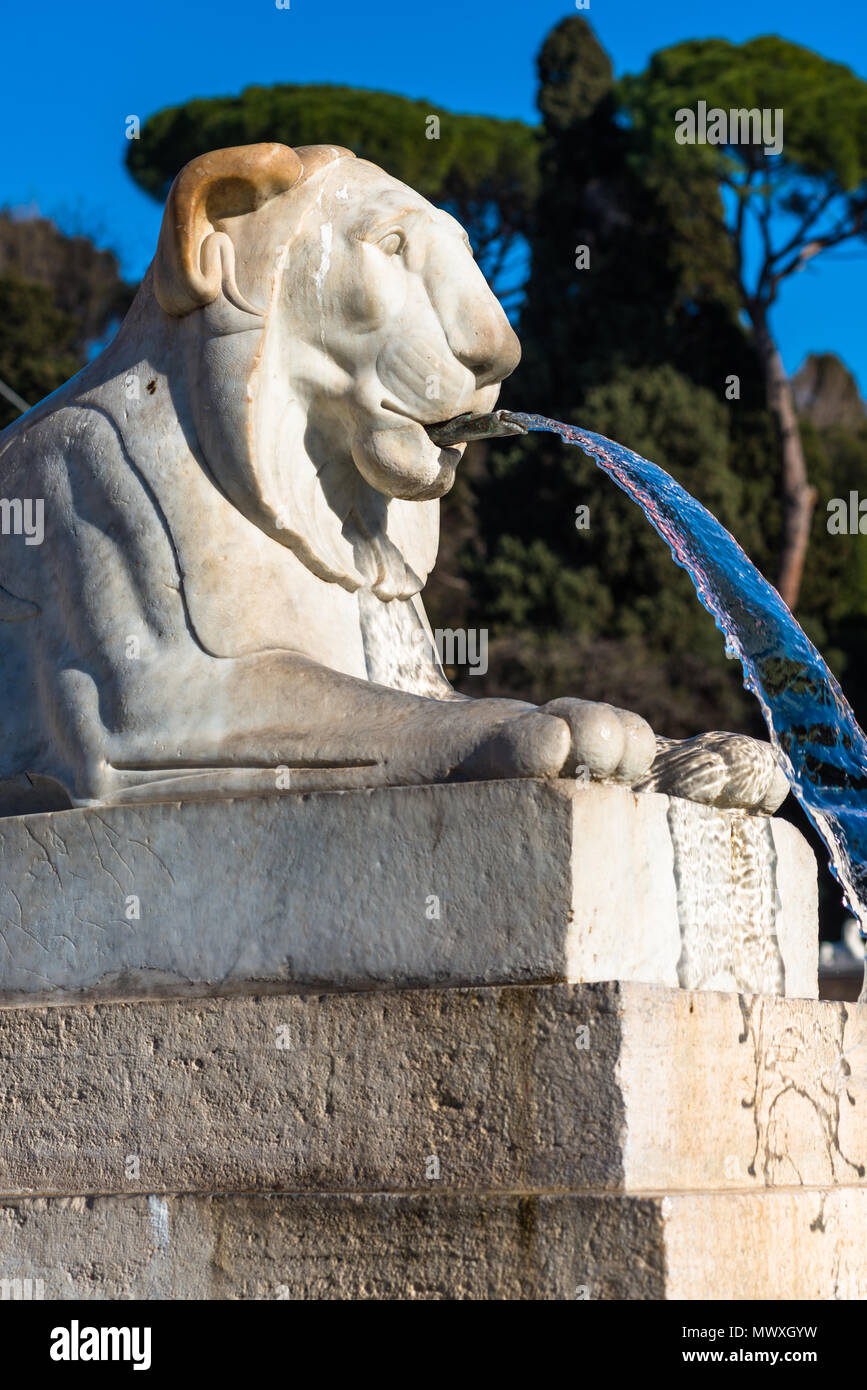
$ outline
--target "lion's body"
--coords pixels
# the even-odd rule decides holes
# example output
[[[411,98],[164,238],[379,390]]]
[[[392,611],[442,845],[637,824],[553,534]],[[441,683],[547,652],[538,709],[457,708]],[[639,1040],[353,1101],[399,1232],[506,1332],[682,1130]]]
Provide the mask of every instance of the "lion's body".
[[[278,652],[297,653],[330,670],[424,695],[450,695],[431,642],[412,639],[428,629],[419,597],[383,601],[364,588],[351,590],[315,574],[290,548],[265,534],[223,495],[199,455],[169,362],[131,361],[122,337],[117,346],[0,438],[0,496],[43,500],[46,530],[41,545],[26,545],[23,537],[5,538],[0,554],[0,655],[5,687],[17,693],[5,706],[0,754],[0,783],[11,780],[0,800],[16,810],[43,802],[47,791],[39,779],[54,779],[76,801],[101,800],[131,778],[113,778],[103,764],[105,734],[111,737],[113,768],[143,762],[139,731],[151,726],[154,766],[173,769],[172,728],[191,693],[189,718],[217,687],[220,661]],[[24,772],[39,783],[34,797],[20,779]],[[220,763],[217,749],[204,766]],[[229,758],[239,766],[259,759]],[[293,695],[286,689],[287,721]],[[132,381],[139,393],[128,399]]]
[[[439,449],[424,427],[467,411],[488,412],[519,356],[518,341],[475,264],[460,225],[382,171],[337,148],[259,145],[205,155],[182,170],[169,196],[156,258],[116,339],[95,362],[0,436],[0,495],[4,521],[27,505],[43,507],[44,532],[0,536],[0,815],[69,805],[304,788],[431,782],[453,777],[557,776],[582,765],[593,775],[635,783],[654,759],[653,732],[637,715],[569,698],[539,709],[512,700],[465,700],[452,692],[437,659],[419,594],[437,555],[439,499],[451,484],[463,447]]]
[[[217,219],[204,230],[223,256],[233,234],[222,288],[191,311],[167,313],[163,306],[184,282],[172,226],[117,338],[95,362],[0,436],[0,497],[41,502],[45,537],[32,546],[23,535],[4,536],[0,548],[0,658],[5,706],[0,753],[0,812],[147,794],[150,783],[221,786],[260,785],[282,763],[320,770],[314,786],[383,761],[380,739],[348,736],[345,708],[330,709],[342,740],[312,738],[292,662],[306,661],[311,669],[438,700],[455,698],[439,666],[419,594],[437,551],[439,501],[459,454],[424,443],[426,452],[452,462],[430,496],[391,497],[366,481],[350,456],[352,431],[326,418],[337,365],[351,397],[343,408],[364,425],[372,404],[355,401],[353,343],[375,341],[367,320],[353,338],[357,306],[344,307],[345,276],[328,307],[323,298],[322,226],[366,214],[368,186],[424,209],[423,200],[343,151],[308,151],[307,189],[273,190],[236,219]],[[429,328],[419,311],[403,335],[431,370],[472,377],[446,361],[448,343],[435,308],[428,310]],[[377,374],[393,385],[404,371],[387,331],[367,389],[383,395]],[[330,221],[322,206],[323,181],[337,162],[346,169],[332,191]],[[324,314],[345,336],[331,349],[315,319]],[[432,421],[466,403],[459,392],[453,401],[425,406]],[[235,266],[258,301],[259,309],[236,288]],[[312,399],[317,391],[326,393],[321,417]],[[358,255],[358,243],[347,237],[347,255]],[[396,436],[410,428],[391,416]],[[474,286],[501,312],[482,282]],[[340,196],[355,181],[355,202]],[[312,210],[318,219],[304,241]]]

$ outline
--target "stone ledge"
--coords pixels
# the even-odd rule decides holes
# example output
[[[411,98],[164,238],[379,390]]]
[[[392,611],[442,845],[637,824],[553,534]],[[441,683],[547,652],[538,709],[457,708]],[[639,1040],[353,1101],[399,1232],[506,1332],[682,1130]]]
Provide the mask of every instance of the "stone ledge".
[[[428,1159],[437,1157],[440,1188],[460,1191],[699,1190],[865,1182],[867,1159],[867,1012],[832,1003],[689,992],[628,983],[403,991],[21,1009],[0,1011],[0,1194],[31,1195],[147,1192],[428,1190]],[[137,1176],[127,1172],[129,1155],[138,1159]]]
[[[817,996],[817,895],[815,858],[801,835],[785,821],[718,812],[667,796],[559,781],[505,781],[163,804],[69,811],[0,820],[0,1004],[297,990],[625,979],[681,987],[811,997]]]
[[[135,1197],[54,1200],[34,1199],[0,1203],[0,1279],[41,1280],[45,1299],[298,1299],[623,1300],[862,1299],[866,1297],[867,1189],[803,1190],[737,1194],[677,1194],[669,1196],[527,1195],[315,1195]]]

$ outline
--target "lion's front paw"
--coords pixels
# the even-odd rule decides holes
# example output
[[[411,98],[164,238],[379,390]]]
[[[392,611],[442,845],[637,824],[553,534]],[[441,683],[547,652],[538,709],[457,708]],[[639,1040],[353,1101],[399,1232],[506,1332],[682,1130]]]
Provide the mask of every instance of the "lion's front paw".
[[[656,755],[648,773],[637,785],[637,790],[662,792],[724,809],[741,809],[760,814],[773,814],[788,793],[788,781],[778,764],[771,745],[746,736],[722,732],[711,732],[683,741],[658,739]]]

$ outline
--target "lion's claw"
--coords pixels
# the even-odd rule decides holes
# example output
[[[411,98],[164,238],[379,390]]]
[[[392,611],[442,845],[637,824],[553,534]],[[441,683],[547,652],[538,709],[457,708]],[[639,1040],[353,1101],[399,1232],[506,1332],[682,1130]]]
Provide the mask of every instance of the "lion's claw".
[[[610,779],[631,785],[649,769],[656,751],[655,737],[649,724],[637,714],[605,704],[564,697],[547,703],[540,708],[546,715],[555,715],[566,722],[571,730],[572,741],[568,758],[561,775],[574,776],[583,774],[595,780]]]

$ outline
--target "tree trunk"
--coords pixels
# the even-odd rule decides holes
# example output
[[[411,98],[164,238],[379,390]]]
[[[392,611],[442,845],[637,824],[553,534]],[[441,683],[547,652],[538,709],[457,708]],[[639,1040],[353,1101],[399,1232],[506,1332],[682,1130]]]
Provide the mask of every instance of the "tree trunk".
[[[788,607],[793,610],[797,603],[809,539],[811,523],[817,495],[815,488],[809,485],[804,456],[791,387],[778,349],[771,335],[764,315],[759,312],[752,315],[765,382],[768,407],[774,419],[777,431],[781,465],[782,536],[777,588]]]

